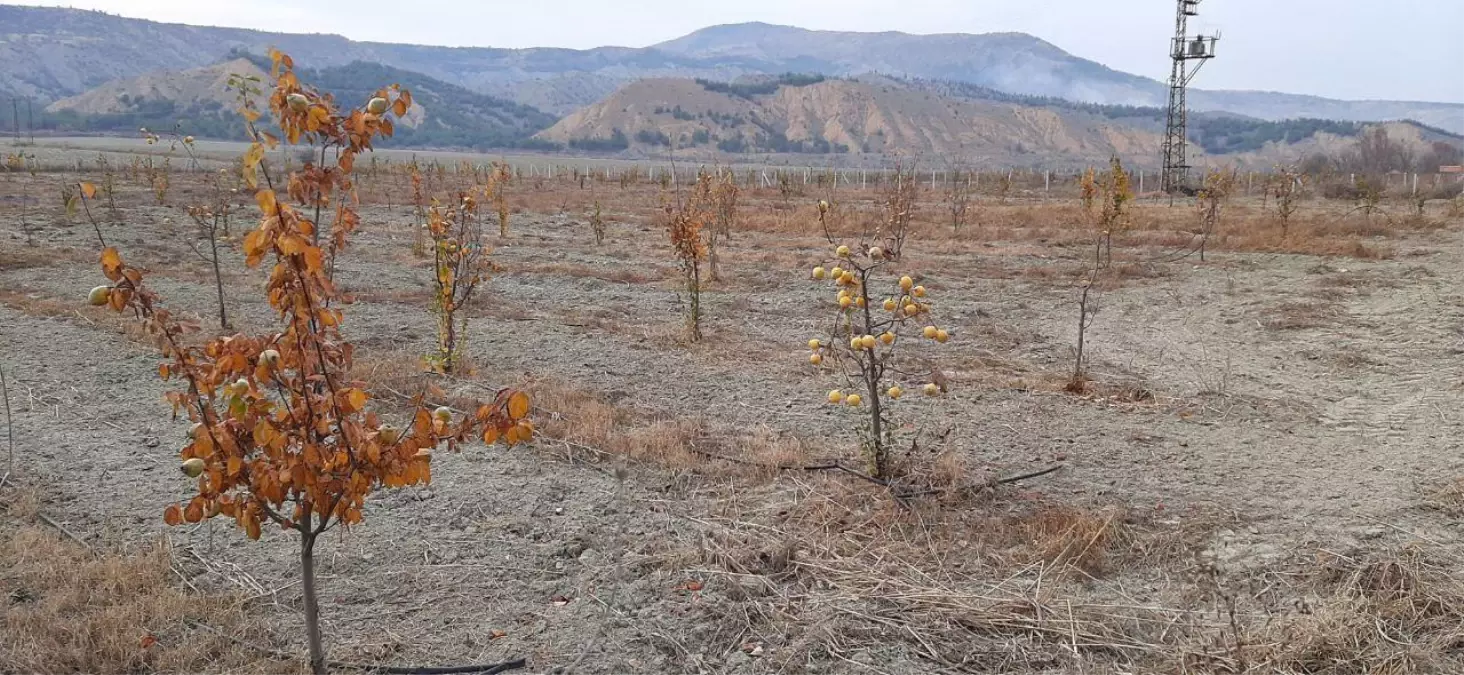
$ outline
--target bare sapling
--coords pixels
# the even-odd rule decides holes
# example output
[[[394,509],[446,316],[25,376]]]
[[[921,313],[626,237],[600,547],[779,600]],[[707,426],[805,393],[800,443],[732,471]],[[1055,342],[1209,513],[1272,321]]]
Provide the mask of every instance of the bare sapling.
[[[1299,207],[1299,203],[1305,184],[1305,176],[1298,171],[1296,167],[1287,165],[1277,165],[1269,181],[1268,196],[1273,199],[1275,212],[1281,226],[1281,237],[1284,242],[1288,235],[1290,222]]]
[[[1218,227],[1223,214],[1223,209],[1236,183],[1236,174],[1234,170],[1212,169],[1206,176],[1201,188],[1197,193],[1197,205],[1199,212],[1201,231],[1201,239],[1198,251],[1201,262],[1205,261],[1205,254],[1208,241]]]
[[[222,280],[221,261],[218,244],[221,237],[227,237],[230,205],[221,182],[223,175],[215,176],[212,186],[213,198],[208,206],[194,206],[188,208],[187,213],[194,222],[200,238],[204,240],[207,251],[192,241],[187,242],[189,246],[200,259],[211,266],[215,282],[220,329],[233,329],[228,318]]]
[[[500,237],[508,237],[510,221],[510,211],[507,199],[507,188],[513,175],[511,167],[505,163],[495,163],[488,184],[488,189],[491,193],[490,197],[498,219]]]
[[[918,185],[914,167],[906,170],[897,165],[893,180],[882,197],[881,203],[884,213],[879,229],[874,233],[874,240],[882,242],[885,255],[892,261],[898,261],[902,254],[904,245],[910,231],[916,208]]]
[[[968,224],[971,196],[971,185],[969,172],[963,171],[958,165],[952,169],[948,186],[947,197],[947,206],[953,232],[959,233],[962,228]]]
[[[595,240],[597,246],[603,246],[606,232],[606,225],[603,217],[601,204],[598,200],[593,203],[593,209],[590,216],[589,221]]]
[[[728,243],[731,241],[731,234],[738,216],[738,200],[740,191],[730,173],[721,173],[714,181],[710,197],[713,218],[712,223],[706,234],[708,264],[711,281],[720,281],[719,259],[717,252],[717,243],[719,238]]]

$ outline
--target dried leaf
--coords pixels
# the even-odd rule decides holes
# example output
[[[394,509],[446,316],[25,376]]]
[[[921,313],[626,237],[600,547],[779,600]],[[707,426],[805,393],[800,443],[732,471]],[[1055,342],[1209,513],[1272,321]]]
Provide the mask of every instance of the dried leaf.
[[[255,195],[256,202],[262,213],[269,214],[273,213],[276,209],[276,200],[275,193],[271,190],[260,190]]]
[[[520,391],[515,391],[509,398],[507,404],[508,415],[511,419],[518,420],[523,418],[528,414],[530,407],[530,400],[527,394]]]

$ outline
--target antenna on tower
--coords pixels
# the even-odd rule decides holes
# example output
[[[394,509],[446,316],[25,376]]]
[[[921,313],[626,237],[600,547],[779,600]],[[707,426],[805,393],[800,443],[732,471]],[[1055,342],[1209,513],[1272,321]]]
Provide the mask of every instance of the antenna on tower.
[[[1192,39],[1187,34],[1188,17],[1197,16],[1200,0],[1177,0],[1176,32],[1171,44],[1172,71],[1170,76],[1166,130],[1163,145],[1163,163],[1162,186],[1164,191],[1171,194],[1183,191],[1188,187],[1188,164],[1186,159],[1187,129],[1186,88],[1206,61],[1214,57],[1218,36],[1197,36]],[[1197,62],[1191,67],[1190,61]]]

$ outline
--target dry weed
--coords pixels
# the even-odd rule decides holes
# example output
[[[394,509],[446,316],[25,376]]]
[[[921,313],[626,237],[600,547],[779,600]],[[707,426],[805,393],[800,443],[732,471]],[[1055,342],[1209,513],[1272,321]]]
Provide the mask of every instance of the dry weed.
[[[62,537],[58,532],[35,524],[35,501],[26,498],[13,501],[0,511],[0,588],[6,593],[6,610],[0,620],[0,672],[14,673],[235,672],[298,672],[301,665],[271,661],[266,655],[223,637],[229,635],[261,646],[270,644],[264,629],[250,615],[246,601],[232,594],[192,593],[177,587],[167,546],[160,543],[135,552],[94,551]],[[197,628],[199,622],[221,632]]]

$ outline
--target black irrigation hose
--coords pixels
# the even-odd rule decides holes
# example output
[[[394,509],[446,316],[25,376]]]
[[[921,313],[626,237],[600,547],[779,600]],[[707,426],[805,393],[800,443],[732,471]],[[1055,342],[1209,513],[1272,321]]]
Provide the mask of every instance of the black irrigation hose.
[[[355,664],[332,662],[327,665],[333,668],[358,670],[369,673],[379,673],[387,675],[442,675],[465,674],[493,675],[525,667],[527,663],[524,658],[501,663],[459,666],[392,666]]]
[[[738,464],[782,471],[836,471],[845,473],[859,479],[890,489],[895,498],[901,500],[913,497],[924,496],[946,492],[958,492],[967,490],[982,489],[995,485],[1010,484],[1054,473],[1063,468],[1061,464],[1019,475],[996,479],[992,481],[968,484],[951,488],[927,489],[908,492],[897,492],[894,485],[889,481],[877,478],[835,462],[804,465],[788,464],[768,464],[731,457],[691,447],[692,452],[711,458]]]

